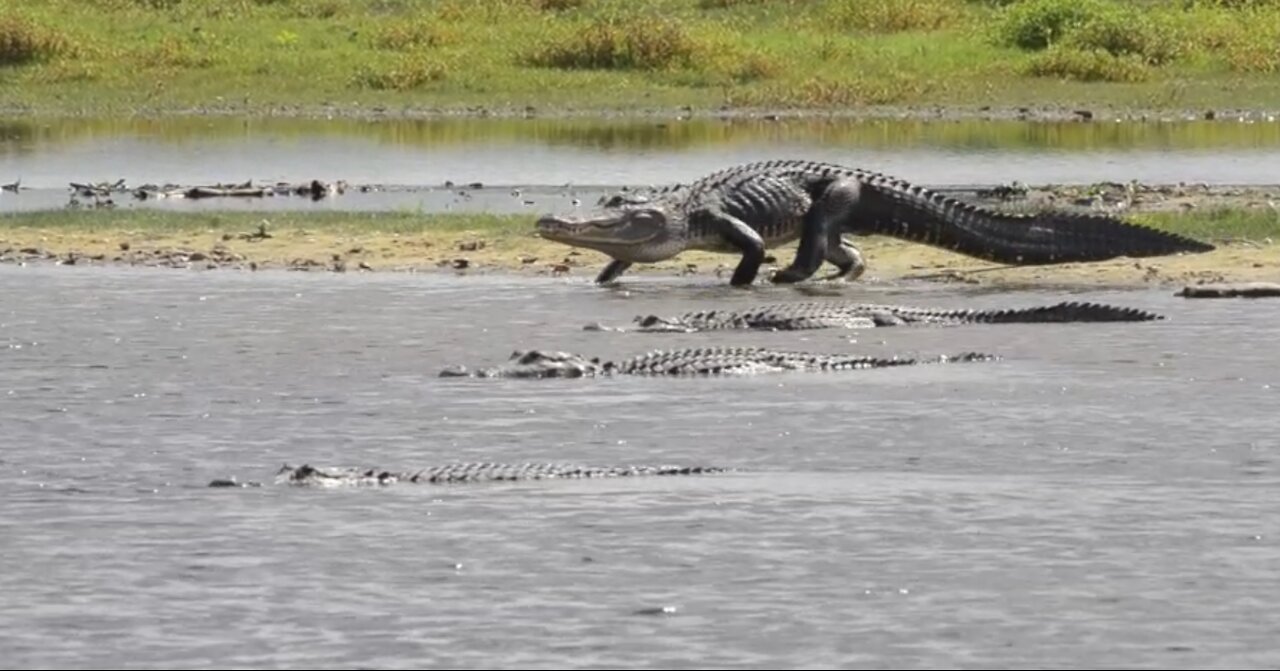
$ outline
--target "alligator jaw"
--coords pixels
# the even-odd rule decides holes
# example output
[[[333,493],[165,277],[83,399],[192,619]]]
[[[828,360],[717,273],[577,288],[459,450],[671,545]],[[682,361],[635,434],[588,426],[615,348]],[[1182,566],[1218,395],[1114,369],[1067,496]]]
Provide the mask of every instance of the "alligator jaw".
[[[665,210],[654,207],[621,210],[607,209],[596,215],[585,217],[570,217],[554,215],[543,216],[537,221],[536,232],[542,238],[571,246],[592,249],[606,254],[620,261],[633,262],[653,262],[665,260],[685,250],[684,241],[677,231],[671,228]]]

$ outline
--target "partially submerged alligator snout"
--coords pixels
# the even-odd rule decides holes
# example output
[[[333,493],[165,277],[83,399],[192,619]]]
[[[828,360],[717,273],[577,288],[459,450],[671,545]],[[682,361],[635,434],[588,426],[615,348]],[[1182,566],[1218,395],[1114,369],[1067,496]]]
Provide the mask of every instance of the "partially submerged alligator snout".
[[[692,376],[764,374],[790,371],[831,372],[935,363],[989,361],[999,359],[995,355],[972,352],[926,358],[895,357],[879,357],[845,354],[828,354],[749,347],[707,347],[654,351],[618,361],[603,361],[568,352],[535,350],[515,351],[504,365],[474,369],[459,365],[442,369],[440,377],[512,378],[572,378],[622,375],[645,376]]]
[[[725,473],[731,469],[714,466],[646,465],[596,466],[555,463],[520,463],[512,464],[471,462],[448,464],[428,467],[415,471],[394,471],[371,468],[320,468],[306,464],[296,467],[285,464],[276,474],[275,484],[317,487],[382,486],[399,483],[420,484],[455,484],[485,482],[511,482],[552,479],[614,478],[627,477],[694,475]],[[212,480],[209,487],[261,486],[256,482],[240,483],[230,478]]]

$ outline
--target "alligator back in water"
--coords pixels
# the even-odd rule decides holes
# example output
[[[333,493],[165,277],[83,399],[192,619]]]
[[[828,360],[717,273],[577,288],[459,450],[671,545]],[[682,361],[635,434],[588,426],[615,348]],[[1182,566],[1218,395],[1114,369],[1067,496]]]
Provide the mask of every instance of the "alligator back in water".
[[[596,282],[611,282],[636,262],[653,263],[693,249],[742,254],[730,284],[752,284],[769,248],[797,240],[801,241],[793,264],[772,276],[774,282],[797,282],[812,276],[825,260],[838,268],[833,277],[858,278],[866,268],[860,251],[841,237],[843,233],[886,235],[1000,263],[1030,265],[1213,251],[1211,244],[1102,215],[1053,212],[1018,214],[989,210],[880,173],[821,162],[798,160],[778,160],[741,165],[715,172],[692,183],[654,190],[646,194],[619,194],[605,201],[601,211],[585,217],[543,216],[536,227],[543,238],[603,252],[615,259],[600,272]]]
[[[511,464],[474,462],[438,465],[414,471],[393,471],[369,468],[318,468],[306,464],[296,467],[285,465],[277,472],[276,483],[298,486],[324,487],[383,486],[399,483],[426,484],[454,484],[484,482],[508,482],[553,479],[614,478],[625,477],[689,475],[723,473],[730,469],[712,466],[648,465],[602,466],[550,463],[525,463]],[[209,487],[234,487],[242,485],[232,479],[218,479],[210,482]],[[254,487],[258,483],[245,483]]]
[[[689,312],[669,318],[652,315],[635,317],[639,332],[688,332],[714,330],[800,330],[831,328],[865,328],[911,324],[951,325],[985,323],[989,324],[1093,322],[1131,322],[1161,320],[1163,316],[1143,310],[1086,302],[1067,302],[1035,307],[985,310],[963,309],[940,309],[837,301],[766,304],[741,310],[706,310]],[[612,330],[592,323],[585,330]]]
[[[460,365],[444,368],[439,377],[518,378],[571,378],[621,375],[644,376],[684,376],[745,375],[794,371],[830,372],[912,365],[927,363],[989,361],[999,358],[993,355],[972,352],[928,358],[888,357],[842,354],[826,354],[753,347],[706,347],[653,351],[626,359],[602,362],[597,358],[590,359],[573,353],[538,350],[517,351],[512,353],[507,363],[499,366],[471,369]]]

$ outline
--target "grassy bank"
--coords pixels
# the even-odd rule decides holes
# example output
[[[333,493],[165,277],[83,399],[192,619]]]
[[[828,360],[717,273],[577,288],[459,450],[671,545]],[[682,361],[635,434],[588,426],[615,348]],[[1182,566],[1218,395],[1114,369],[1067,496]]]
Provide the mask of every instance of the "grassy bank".
[[[336,106],[344,110],[485,107],[490,109],[565,108],[600,110],[678,106],[823,109],[892,105],[1059,105],[1153,109],[1280,108],[1280,1],[1274,0],[724,0],[407,0],[170,0],[33,0],[0,8],[0,107],[40,112],[99,113],[200,109],[244,112]]]
[[[609,260],[599,253],[573,249],[535,237],[528,216],[386,213],[172,213],[153,211],[103,210],[0,215],[0,261],[117,263],[202,268],[360,270],[402,270],[441,269],[474,272],[514,272],[591,277]],[[875,237],[857,240],[869,263],[868,281],[920,276],[990,283],[1039,282],[1130,285],[1162,281],[1240,280],[1280,278],[1280,214],[1276,210],[1257,208],[1140,213],[1132,221],[1214,242],[1221,248],[1209,254],[1007,269],[992,273],[990,264],[926,246]],[[726,278],[738,260],[731,255],[691,252],[662,263],[637,266],[631,273],[715,274]],[[787,263],[795,252],[793,245],[771,251],[779,264]]]

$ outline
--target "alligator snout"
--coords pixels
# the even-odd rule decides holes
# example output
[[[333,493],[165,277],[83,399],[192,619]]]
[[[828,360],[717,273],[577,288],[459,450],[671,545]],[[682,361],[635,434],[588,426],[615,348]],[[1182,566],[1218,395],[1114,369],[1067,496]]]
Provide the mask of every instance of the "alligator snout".
[[[568,218],[551,215],[547,215],[538,219],[536,226],[537,231],[542,234],[564,232],[571,232],[580,226],[581,222]]]

